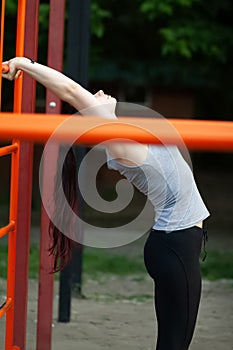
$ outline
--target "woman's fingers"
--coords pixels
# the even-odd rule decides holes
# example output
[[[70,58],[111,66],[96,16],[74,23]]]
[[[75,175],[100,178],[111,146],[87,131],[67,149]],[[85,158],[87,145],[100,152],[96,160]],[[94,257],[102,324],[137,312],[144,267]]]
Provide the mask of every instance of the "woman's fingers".
[[[2,73],[8,73],[10,68],[9,69],[9,65],[5,64],[2,64]]]
[[[9,62],[3,62],[2,65],[2,77],[3,77],[9,80],[13,80],[17,79],[22,75],[22,71],[14,67],[14,64],[11,64],[11,61],[7,61]]]
[[[20,70],[19,69],[15,75],[14,79],[17,79],[22,76],[23,72]]]

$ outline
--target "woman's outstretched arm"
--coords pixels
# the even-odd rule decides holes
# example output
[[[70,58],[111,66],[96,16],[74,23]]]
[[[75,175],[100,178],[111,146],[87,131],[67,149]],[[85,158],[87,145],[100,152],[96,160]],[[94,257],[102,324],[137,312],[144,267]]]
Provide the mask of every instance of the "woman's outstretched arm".
[[[101,106],[101,104],[95,96],[79,84],[74,81],[60,72],[56,70],[41,64],[34,62],[28,58],[22,57],[16,57],[12,59],[3,63],[9,66],[9,72],[1,74],[3,77],[9,80],[17,79],[22,71],[30,75],[31,77],[54,93],[59,98],[64,101],[67,102],[80,112],[86,109]],[[108,114],[105,116],[109,118],[114,117]],[[99,115],[97,108],[97,115]]]
[[[31,77],[58,96],[61,100],[65,101],[74,107],[83,115],[87,115],[100,116],[109,119],[116,119],[115,111],[116,103],[116,99],[108,95],[107,95],[101,90],[94,95],[73,80],[56,70],[41,64],[34,62],[27,58],[23,57],[17,57],[5,62],[10,68],[8,73],[4,73],[1,75],[9,80],[17,79],[22,71],[30,75]],[[110,153],[121,162],[129,165],[142,163],[146,156],[147,152],[147,146],[143,145],[135,144],[132,145],[124,143],[114,143],[110,142],[106,145]]]

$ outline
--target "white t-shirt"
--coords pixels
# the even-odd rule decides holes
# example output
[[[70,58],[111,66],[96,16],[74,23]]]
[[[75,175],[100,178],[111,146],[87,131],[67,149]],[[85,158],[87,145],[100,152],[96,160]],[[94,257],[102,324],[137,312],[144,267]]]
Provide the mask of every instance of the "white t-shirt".
[[[208,217],[209,213],[201,197],[196,185],[191,169],[176,146],[150,145],[148,151],[146,160],[139,166],[128,166],[118,162],[107,152],[107,162],[109,169],[117,170],[120,174],[124,176],[141,192],[146,195],[153,205],[155,212],[155,220],[153,228],[157,230],[173,231],[191,227]]]

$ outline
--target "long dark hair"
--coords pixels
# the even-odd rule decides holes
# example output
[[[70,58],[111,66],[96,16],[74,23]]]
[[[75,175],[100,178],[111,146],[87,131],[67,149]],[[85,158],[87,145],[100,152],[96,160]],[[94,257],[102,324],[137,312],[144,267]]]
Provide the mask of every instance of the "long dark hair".
[[[57,188],[56,186],[63,186],[63,190],[67,200],[71,208],[75,211],[77,211],[77,166],[76,159],[73,148],[70,148],[66,156],[62,169],[62,174],[56,174],[55,181],[55,189]],[[54,261],[53,272],[57,272],[62,270],[70,261],[72,256],[72,247],[75,243],[75,242],[58,229],[53,222],[53,220],[50,220],[49,227],[49,232],[52,242],[49,248],[49,253],[54,256]],[[69,222],[69,218],[67,218],[66,213],[64,207],[64,201],[59,200],[56,197],[56,191],[54,191],[54,203],[55,207],[54,210],[53,217],[58,218],[61,220],[67,220],[67,230],[72,230],[71,223]],[[62,178],[62,184],[56,183],[58,178]],[[58,157],[58,162],[60,161],[60,157]],[[63,150],[61,146],[60,151]],[[59,165],[57,169],[60,169]]]

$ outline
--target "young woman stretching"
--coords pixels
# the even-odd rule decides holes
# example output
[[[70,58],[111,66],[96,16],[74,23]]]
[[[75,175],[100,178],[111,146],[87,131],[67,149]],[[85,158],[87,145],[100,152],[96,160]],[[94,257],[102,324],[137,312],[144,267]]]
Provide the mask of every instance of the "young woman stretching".
[[[202,226],[204,221],[209,215],[197,188],[190,168],[180,153],[176,146],[165,146],[119,143],[106,143],[106,149],[109,168],[117,170],[123,175],[136,187],[150,199],[155,211],[155,221],[144,247],[144,261],[148,272],[154,281],[155,287],[155,307],[158,325],[157,350],[188,350],[194,331],[199,305],[201,292],[201,279],[199,259],[203,237],[205,232]],[[57,95],[62,100],[67,102],[79,111],[91,108],[98,114],[99,106],[105,107],[101,111],[101,116],[111,119],[115,119],[116,99],[106,94],[101,90],[94,95],[75,82],[57,71],[26,58],[16,57],[4,63],[9,65],[10,71],[2,76],[10,80],[17,79],[22,70]],[[65,258],[68,253],[69,244],[64,244],[69,240],[53,226],[54,243],[51,249],[55,256],[55,261],[59,258]]]

